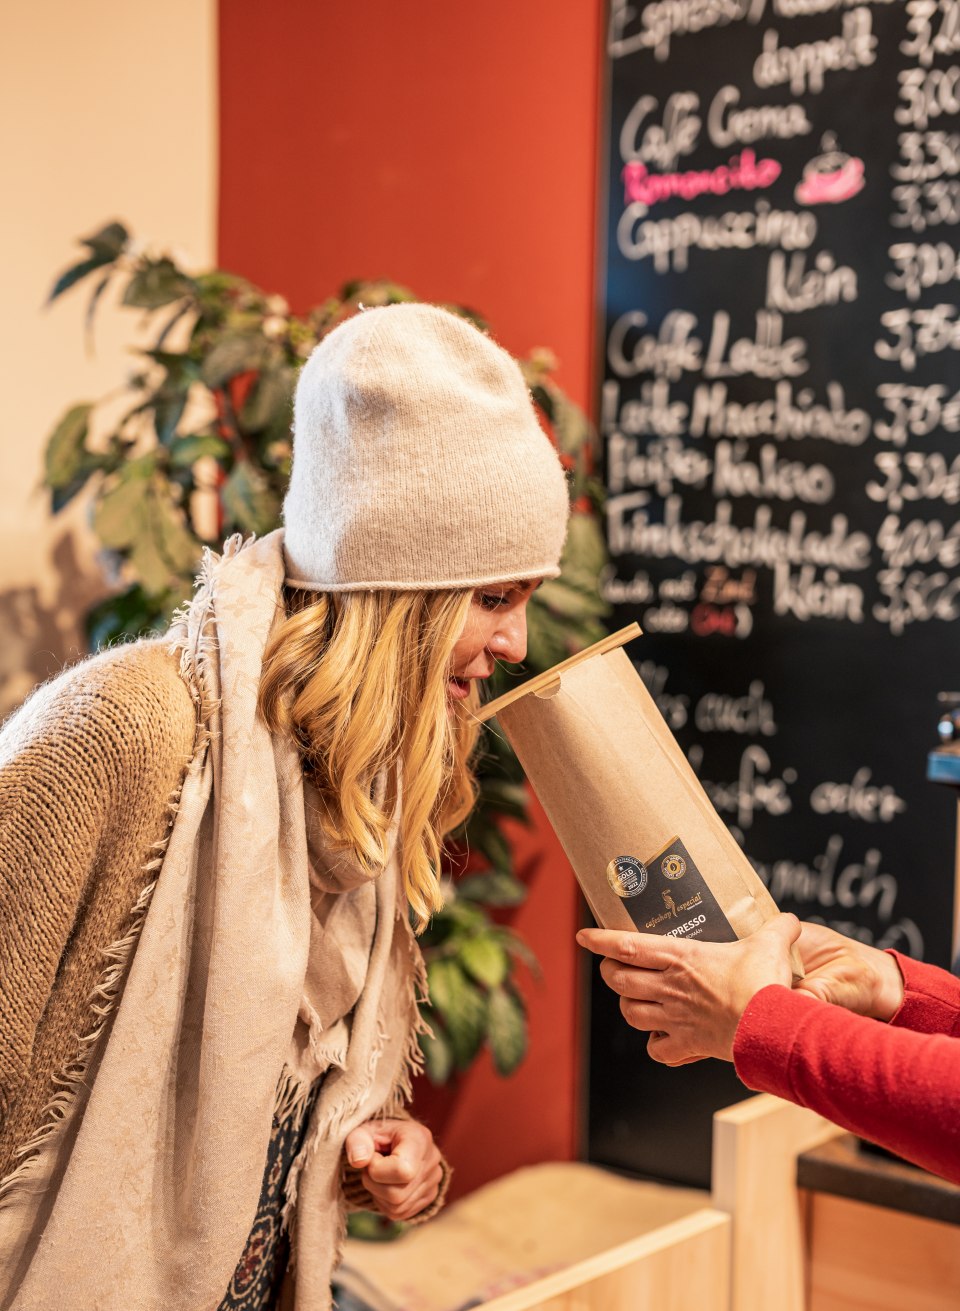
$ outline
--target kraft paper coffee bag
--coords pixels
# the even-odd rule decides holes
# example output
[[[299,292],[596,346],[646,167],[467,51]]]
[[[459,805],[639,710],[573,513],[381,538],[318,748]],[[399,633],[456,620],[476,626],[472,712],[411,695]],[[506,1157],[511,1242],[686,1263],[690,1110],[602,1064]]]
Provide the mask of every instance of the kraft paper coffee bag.
[[[778,913],[775,903],[714,808],[622,646],[641,631],[633,624],[486,706],[481,718],[495,717],[515,751],[570,860],[595,919],[600,926],[721,942],[747,937]],[[803,971],[795,953],[793,968],[799,977]]]

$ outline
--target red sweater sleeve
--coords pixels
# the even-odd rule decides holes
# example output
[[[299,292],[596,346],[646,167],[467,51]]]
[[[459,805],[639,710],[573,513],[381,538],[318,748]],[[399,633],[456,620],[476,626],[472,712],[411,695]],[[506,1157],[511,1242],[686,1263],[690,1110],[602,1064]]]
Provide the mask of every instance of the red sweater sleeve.
[[[960,1038],[960,978],[938,967],[914,960],[891,949],[890,953],[897,962],[904,980],[905,992],[903,1004],[891,1020],[891,1024],[925,1033],[941,1033]]]
[[[860,1016],[775,984],[756,993],[741,1018],[734,1044],[734,1060],[738,1075],[749,1088],[772,1093],[809,1108],[842,1126],[953,1182],[960,1183],[960,983],[945,972],[897,956],[907,984],[904,1003],[890,1025]]]

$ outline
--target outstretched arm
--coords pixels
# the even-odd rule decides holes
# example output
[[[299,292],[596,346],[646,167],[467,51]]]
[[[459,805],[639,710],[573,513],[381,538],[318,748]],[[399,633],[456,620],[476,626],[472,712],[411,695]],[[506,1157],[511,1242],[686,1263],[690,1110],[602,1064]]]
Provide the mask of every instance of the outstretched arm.
[[[641,934],[584,929],[578,936],[581,944],[606,957],[600,968],[604,979],[621,998],[621,1009],[628,1023],[651,1034],[648,1049],[654,1060],[678,1066],[710,1055],[733,1061],[746,1085],[795,1101],[935,1172],[960,1182],[960,1041],[960,988],[947,973],[863,946],[819,926],[801,924],[792,916],[780,916],[748,939],[728,944],[682,941]],[[789,947],[797,939],[808,975],[797,990],[790,988]]]
[[[816,1000],[808,994],[774,985],[760,990],[748,1004],[736,1032],[733,1053],[738,1075],[749,1088],[773,1093],[814,1110],[844,1128],[869,1139],[933,1172],[960,1184],[960,1039],[940,1033],[926,1033],[883,1023]]]

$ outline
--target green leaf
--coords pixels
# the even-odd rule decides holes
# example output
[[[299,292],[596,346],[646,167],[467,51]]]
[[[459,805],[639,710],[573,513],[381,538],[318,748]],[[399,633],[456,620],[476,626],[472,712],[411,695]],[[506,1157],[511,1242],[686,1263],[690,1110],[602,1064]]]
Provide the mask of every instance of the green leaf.
[[[562,574],[559,578],[545,581],[537,591],[538,604],[546,606],[555,613],[569,619],[576,620],[601,617],[608,613],[609,607],[596,591],[588,591],[570,583]]]
[[[62,418],[48,440],[45,455],[45,482],[53,489],[64,489],[80,474],[84,461],[89,416],[93,407],[89,402],[73,406]]]
[[[247,459],[236,464],[223,486],[221,492],[224,508],[232,530],[251,531],[262,536],[277,527],[279,521],[281,502],[279,495],[271,486],[263,471]]]
[[[559,391],[554,390],[553,424],[558,446],[561,452],[573,456],[579,455],[585,446],[590,445],[593,436],[590,424],[583,411]]]
[[[113,261],[120,255],[129,238],[129,233],[125,226],[118,221],[113,221],[90,236],[81,239],[81,243],[87,247],[93,254],[105,260]]]
[[[491,863],[497,871],[509,874],[512,870],[512,856],[508,842],[498,825],[490,823],[485,825],[478,831],[471,830],[471,838],[482,853]]]
[[[181,575],[194,573],[201,554],[201,546],[189,528],[182,510],[173,502],[172,490],[165,479],[154,480],[151,487],[152,521],[159,551],[173,573]]]
[[[201,371],[201,377],[206,386],[212,390],[222,386],[231,377],[260,367],[269,353],[270,343],[259,333],[231,333],[222,337],[204,359]]]
[[[168,336],[176,324],[194,307],[191,301],[187,301],[178,308],[168,320],[157,339],[157,348],[162,347]]]
[[[133,543],[128,557],[131,568],[149,596],[158,597],[167,592],[170,587],[172,571],[168,562],[162,553],[153,522],[149,513],[142,523]],[[150,497],[144,503],[150,505]]]
[[[501,929],[501,940],[508,954],[518,960],[523,962],[537,978],[543,977],[539,961],[530,947],[519,935],[508,929]]]
[[[607,549],[602,529],[596,517],[586,513],[575,513],[570,516],[567,538],[563,554],[562,567],[565,573],[568,565],[573,567],[579,576],[581,572],[586,573],[592,580],[598,576],[608,561]]]
[[[49,304],[86,276],[102,267],[107,261],[98,256],[87,259],[65,270],[58,278],[54,284],[47,298],[47,304]]]
[[[164,257],[158,260],[146,263],[133,274],[125,290],[122,303],[128,306],[149,309],[155,309],[174,301],[193,294],[194,289],[192,281],[177,268],[169,258]]]
[[[110,549],[121,550],[128,548],[149,531],[146,502],[151,478],[156,460],[152,454],[129,463],[99,498],[93,514],[93,528],[102,545]]]
[[[502,872],[491,872],[464,877],[457,885],[457,895],[462,898],[494,907],[512,907],[522,904],[527,895],[525,885],[510,874]]]
[[[487,915],[479,906],[454,898],[438,913],[447,920],[451,927],[453,937],[461,940],[487,930],[489,923]]]
[[[496,1070],[502,1076],[507,1077],[516,1070],[526,1054],[528,1042],[526,1017],[522,1003],[516,994],[503,988],[496,988],[488,995],[488,1038]]]
[[[571,644],[569,640],[569,629],[573,627],[551,616],[545,607],[529,607],[527,613],[527,664],[532,672],[543,672],[571,655]]]
[[[505,779],[487,777],[481,780],[478,803],[502,815],[523,820],[527,820],[528,802],[527,792],[522,783]]]
[[[159,632],[166,626],[169,616],[166,600],[147,596],[140,584],[136,583],[119,594],[108,597],[88,611],[85,620],[85,628],[90,649],[95,651],[102,645],[110,643],[122,637],[136,637],[146,632]]]
[[[169,465],[173,468],[190,468],[201,458],[211,456],[220,462],[228,461],[232,455],[232,448],[226,440],[214,434],[191,434],[176,439],[170,447]]]
[[[453,1071],[453,1055],[450,1045],[441,1034],[429,1035],[422,1032],[419,1036],[419,1044],[424,1057],[425,1071],[431,1083],[441,1085],[448,1081]]]
[[[92,345],[93,322],[97,306],[111,279],[114,270],[109,270],[103,276],[95,288],[87,307],[84,320],[84,329],[88,345]]]
[[[92,470],[85,468],[64,487],[53,490],[51,494],[51,512],[56,515],[69,504],[88,484]]]
[[[484,995],[471,983],[457,961],[449,958],[431,961],[428,966],[428,983],[431,1002],[444,1020],[447,1036],[456,1066],[463,1070],[472,1062],[484,1038],[486,1019],[486,1004]]]
[[[391,1242],[405,1232],[410,1227],[403,1222],[390,1221],[387,1217],[379,1213],[366,1211],[350,1212],[347,1218],[347,1233],[350,1238],[366,1242]]]
[[[264,369],[253,386],[240,415],[241,426],[246,432],[255,433],[267,428],[278,415],[282,415],[287,427],[292,417],[292,403],[295,381],[294,370],[285,366],[280,368]]]
[[[187,399],[187,392],[162,389],[153,398],[154,423],[158,439],[162,445],[169,445],[176,437],[176,429],[185,408]]]
[[[489,935],[468,938],[462,945],[459,952],[459,959],[464,968],[473,979],[489,988],[497,988],[504,980],[508,972],[509,964],[508,956],[501,943],[495,938]]]

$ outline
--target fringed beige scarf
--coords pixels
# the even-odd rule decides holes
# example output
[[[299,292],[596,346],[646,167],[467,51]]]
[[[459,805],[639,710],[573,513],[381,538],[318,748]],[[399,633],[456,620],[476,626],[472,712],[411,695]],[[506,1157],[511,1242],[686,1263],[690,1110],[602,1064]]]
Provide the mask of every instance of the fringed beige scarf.
[[[195,597],[170,634],[198,708],[202,740],[183,781],[178,811],[123,991],[73,1104],[0,1214],[0,1306],[11,1311],[48,1311],[61,1304],[88,1311],[213,1311],[225,1293],[256,1213],[275,1105],[306,1098],[309,1075],[326,1070],[303,1145],[288,1178],[285,1214],[294,1232],[296,1311],[325,1311],[345,1226],[340,1176],[343,1139],[352,1128],[374,1116],[398,1114],[410,1094],[410,1075],[419,1061],[417,998],[424,986],[421,956],[410,929],[394,859],[374,882],[343,859],[328,858],[305,801],[304,780],[293,741],[272,737],[255,711],[262,659],[269,632],[282,613],[282,531],[244,545],[232,538],[221,557],[207,557]],[[304,1063],[297,1070],[295,1031],[303,1036]]]

